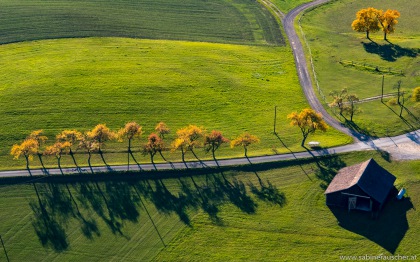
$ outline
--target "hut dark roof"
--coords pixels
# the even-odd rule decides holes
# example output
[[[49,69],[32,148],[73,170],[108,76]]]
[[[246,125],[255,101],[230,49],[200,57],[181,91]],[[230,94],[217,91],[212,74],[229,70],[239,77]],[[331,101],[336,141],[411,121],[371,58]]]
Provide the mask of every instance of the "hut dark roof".
[[[383,168],[372,159],[370,159],[364,162],[340,169],[339,171],[330,184],[325,192],[327,194],[340,191],[345,190],[355,185],[357,185],[368,195],[380,203],[384,203],[396,179],[396,177]]]

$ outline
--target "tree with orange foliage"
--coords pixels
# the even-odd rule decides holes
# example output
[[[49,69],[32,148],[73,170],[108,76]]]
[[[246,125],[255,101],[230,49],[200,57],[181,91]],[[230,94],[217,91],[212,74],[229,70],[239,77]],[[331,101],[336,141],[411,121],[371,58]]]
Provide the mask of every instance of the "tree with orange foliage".
[[[193,151],[195,147],[201,146],[203,142],[202,139],[204,136],[205,130],[202,128],[195,125],[190,125],[188,126],[180,129],[176,131],[177,138],[173,141],[172,145],[172,149],[173,151],[178,150],[180,150],[182,154],[182,161],[185,162],[185,154],[188,150],[192,152],[194,155]]]
[[[142,128],[139,124],[133,121],[134,122],[129,122],[122,128],[118,131],[117,136],[119,141],[122,142],[124,138],[128,140],[128,147],[127,156],[128,164],[128,168],[129,170],[130,160],[130,154],[132,154],[131,148],[131,144],[132,140],[136,138],[140,138],[142,134],[143,133]]]
[[[148,137],[148,141],[143,147],[143,154],[149,154],[151,159],[152,164],[154,164],[154,155],[155,157],[156,153],[160,153],[164,148],[164,144],[162,138],[155,133],[151,133]]]
[[[395,27],[398,22],[397,19],[398,18],[400,17],[400,13],[396,10],[392,10],[388,9],[387,11],[383,13],[381,11],[381,14],[379,18],[379,22],[382,28],[382,30],[384,33],[384,40],[387,40],[387,34],[390,34],[394,32],[395,31]]]
[[[47,136],[43,135],[43,130],[36,130],[31,132],[27,139],[34,139],[37,143],[38,144],[37,149],[37,153],[36,153],[38,157],[42,167],[45,171],[45,167],[43,162],[42,157],[43,152],[41,148],[45,143],[48,138]]]
[[[260,142],[260,140],[257,136],[249,134],[250,133],[245,132],[233,140],[232,140],[230,145],[232,149],[233,148],[238,146],[242,146],[244,149],[244,154],[247,158],[247,150],[249,145]]]
[[[303,146],[309,134],[315,133],[316,129],[325,132],[328,127],[323,119],[321,114],[309,108],[305,108],[299,113],[293,112],[286,117],[291,120],[290,125],[294,126],[298,126],[301,130],[303,136],[302,145]]]
[[[101,148],[103,147],[104,143],[110,140],[112,140],[116,138],[116,134],[109,129],[106,125],[107,124],[97,124],[92,130],[87,132],[87,137],[92,141],[97,143],[98,147],[98,152],[102,154]]]
[[[216,159],[215,156],[215,152],[221,145],[225,143],[229,143],[229,139],[225,138],[220,131],[214,130],[212,130],[210,134],[205,135],[204,143],[205,149],[206,153],[207,152],[211,151],[212,153],[213,158]]]
[[[56,141],[53,145],[49,146],[47,146],[44,152],[44,155],[51,156],[55,156],[57,159],[58,166],[61,171],[61,158],[63,153],[69,153],[70,147],[71,147],[71,143],[67,141],[65,142]]]
[[[84,134],[82,138],[79,142],[78,148],[86,150],[88,154],[88,164],[91,169],[91,170],[93,174],[93,171],[91,165],[91,159],[92,153],[100,151],[99,150],[99,143],[96,141],[92,140],[92,138],[86,134]]]
[[[83,134],[80,132],[76,130],[63,130],[62,132],[56,135],[56,140],[57,142],[66,143],[66,142],[69,143],[68,149],[69,151],[70,156],[71,156],[74,163],[77,168],[78,166],[74,157],[74,153],[72,149],[72,147],[73,147],[78,144],[78,142],[82,140],[83,138]]]
[[[380,18],[382,14],[382,10],[375,9],[375,8],[370,7],[368,8],[359,10],[356,15],[356,19],[352,22],[352,29],[358,32],[366,32],[366,35],[367,39],[370,39],[369,34],[371,32],[376,32],[380,30],[379,18]]]
[[[164,122],[159,122],[155,128],[155,130],[163,140],[164,136],[165,135],[170,133],[170,130]]]
[[[32,160],[34,155],[38,153],[39,144],[38,143],[35,139],[31,138],[27,138],[20,144],[14,144],[12,147],[11,151],[11,155],[13,155],[14,159],[19,159],[20,156],[24,156],[26,161],[26,167],[29,171],[30,170],[29,165],[29,160]]]

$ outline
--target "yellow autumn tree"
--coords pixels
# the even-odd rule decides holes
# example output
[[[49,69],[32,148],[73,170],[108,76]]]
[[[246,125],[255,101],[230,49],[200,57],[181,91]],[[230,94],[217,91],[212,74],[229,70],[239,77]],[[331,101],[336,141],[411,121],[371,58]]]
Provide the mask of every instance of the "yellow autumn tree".
[[[38,153],[39,144],[38,143],[35,139],[31,138],[27,138],[20,144],[15,144],[13,145],[11,151],[11,155],[15,158],[13,159],[18,159],[22,156],[24,156],[26,161],[26,167],[29,171],[29,160],[32,160],[34,155]]]
[[[80,132],[76,130],[63,130],[62,132],[56,135],[56,141],[58,142],[65,143],[69,143],[68,149],[73,161],[76,167],[78,167],[78,166],[75,159],[73,149],[75,146],[76,148],[78,144],[83,138],[83,134]]]
[[[71,145],[71,143],[67,141],[65,142],[56,141],[53,145],[49,146],[47,146],[44,152],[44,155],[51,156],[55,156],[57,159],[58,166],[61,171],[61,158],[64,152],[65,153],[69,153]]]
[[[91,159],[92,153],[97,152],[98,152],[99,148],[99,143],[86,134],[84,134],[82,138],[79,142],[78,148],[79,148],[86,151],[88,154],[88,164],[91,169],[91,170],[93,174],[93,171],[91,165]]]
[[[170,130],[164,122],[159,122],[155,128],[155,130],[163,140],[164,136],[165,135],[170,133]]]
[[[232,140],[230,145],[231,147],[232,148],[240,146],[244,148],[244,153],[247,158],[247,150],[249,145],[260,142],[260,140],[257,136],[249,134],[250,133],[245,132],[233,140]]]
[[[127,166],[129,170],[130,162],[130,154],[132,154],[131,147],[131,143],[133,139],[139,139],[143,133],[142,128],[139,124],[133,121],[125,124],[125,126],[118,131],[117,136],[118,140],[121,142],[125,139],[129,140],[128,141],[128,145],[127,158],[128,164]]]
[[[190,125],[188,126],[177,130],[176,134],[177,138],[173,141],[172,146],[172,151],[179,150],[181,151],[182,157],[182,161],[185,162],[185,154],[187,151],[191,151],[194,155],[194,148],[201,146],[203,143],[203,138],[205,133],[204,129],[195,125]]]
[[[143,147],[143,154],[147,155],[148,153],[150,156],[152,164],[154,163],[154,157],[156,154],[157,153],[161,153],[161,152],[164,148],[164,144],[162,138],[158,135],[155,133],[151,133],[148,137],[148,141]]]
[[[384,40],[387,40],[387,34],[390,34],[394,32],[395,31],[395,27],[398,23],[397,18],[401,17],[400,16],[400,13],[396,10],[392,10],[388,9],[388,10],[381,14],[379,18],[379,22],[382,28],[382,30],[384,33]]]
[[[27,138],[28,139],[32,139],[36,141],[37,145],[37,151],[36,153],[38,157],[42,167],[45,171],[45,167],[42,159],[42,155],[43,153],[42,148],[45,143],[48,139],[48,137],[44,135],[44,132],[41,128],[40,130],[36,130],[31,132]]]
[[[366,35],[367,39],[370,39],[369,33],[372,32],[376,32],[380,30],[380,26],[379,19],[380,18],[382,14],[382,10],[375,9],[375,8],[370,7],[368,8],[359,10],[356,14],[356,19],[353,21],[351,26],[353,30],[357,31],[358,32],[366,32]]]
[[[103,146],[105,142],[115,139],[117,137],[115,133],[110,130],[106,125],[107,124],[97,124],[92,130],[87,132],[87,137],[92,141],[97,143],[98,147],[98,153],[102,153],[101,149]]]
[[[309,134],[315,133],[316,129],[325,132],[328,127],[323,119],[321,114],[310,108],[306,108],[299,113],[293,112],[286,117],[291,120],[290,125],[294,126],[298,126],[302,132],[303,138],[301,145],[303,146]]]

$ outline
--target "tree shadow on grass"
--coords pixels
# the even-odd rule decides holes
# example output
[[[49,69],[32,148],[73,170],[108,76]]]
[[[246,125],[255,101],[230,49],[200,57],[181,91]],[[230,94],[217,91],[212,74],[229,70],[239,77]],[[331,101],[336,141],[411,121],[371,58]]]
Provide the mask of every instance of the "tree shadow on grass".
[[[410,57],[415,57],[420,53],[420,49],[416,48],[404,48],[398,45],[392,44],[392,43],[381,45],[374,42],[365,43],[363,42],[363,46],[365,50],[369,53],[377,54],[378,55],[384,60],[391,62],[395,62],[397,59],[405,56]]]
[[[374,242],[391,253],[394,254],[404,236],[409,228],[406,213],[414,207],[409,197],[399,201],[395,200],[395,188],[392,199],[384,207],[377,219],[374,220],[369,213],[361,211],[353,211],[349,212],[345,209],[334,207],[330,207],[331,211],[337,219],[338,224],[345,229],[360,235]]]
[[[316,158],[316,162],[317,168],[315,172],[316,177],[320,180],[321,180],[320,186],[323,190],[327,190],[326,189],[332,180],[341,168],[344,168],[346,165],[342,159],[337,155],[330,155],[332,156],[328,156],[321,158]]]
[[[160,177],[149,179],[138,176],[128,175],[123,178],[112,176],[83,175],[78,178],[63,176],[48,177],[48,179],[38,181],[34,186],[36,197],[29,202],[34,215],[32,224],[41,244],[46,248],[50,248],[57,252],[61,252],[69,249],[70,243],[68,237],[69,227],[73,228],[79,226],[84,238],[95,240],[103,235],[98,225],[102,225],[117,237],[128,238],[124,231],[125,222],[139,223],[140,211],[149,218],[163,245],[166,232],[161,232],[159,225],[154,222],[155,215],[149,213],[147,206],[153,205],[159,213],[166,215],[176,214],[181,222],[191,227],[191,212],[201,210],[208,214],[210,220],[216,225],[223,226],[223,219],[219,216],[222,205],[231,204],[235,206],[245,214],[256,214],[258,205],[254,198],[282,207],[286,203],[284,194],[268,181],[262,181],[259,177],[259,186],[251,183],[247,185],[230,173],[224,174],[221,169],[215,169],[213,173],[206,173],[206,177],[202,176],[191,176],[191,172],[186,176],[180,174],[176,176],[179,182],[172,180],[171,187],[167,188],[165,180]],[[82,177],[86,182],[79,182]],[[72,182],[74,178],[77,182]],[[79,224],[74,224],[75,220]]]

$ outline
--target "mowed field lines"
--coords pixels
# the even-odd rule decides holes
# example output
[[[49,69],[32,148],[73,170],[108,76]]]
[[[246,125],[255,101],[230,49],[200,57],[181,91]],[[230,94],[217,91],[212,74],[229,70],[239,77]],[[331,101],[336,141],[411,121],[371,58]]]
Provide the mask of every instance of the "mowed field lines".
[[[299,86],[293,61],[291,51],[283,47],[253,46],[171,41],[126,39],[122,38],[86,38],[54,40],[3,45],[0,49],[4,59],[0,62],[1,72],[0,118],[1,136],[0,162],[2,168],[24,165],[24,160],[14,161],[9,154],[12,144],[22,140],[31,130],[43,129],[52,140],[62,129],[75,129],[86,131],[99,123],[105,123],[115,131],[127,122],[135,120],[144,127],[145,136],[153,131],[159,121],[165,121],[173,131],[166,139],[168,147],[176,130],[188,124],[196,124],[209,130],[216,129],[223,131],[227,137],[232,138],[245,131],[258,135],[262,142],[250,150],[250,155],[288,151],[273,133],[274,105],[278,106],[277,128],[281,138],[291,148],[299,149],[301,137],[298,129],[289,126],[286,115],[294,110],[298,111],[307,106]],[[349,142],[348,137],[340,136],[334,129],[317,137],[326,146]],[[243,149],[232,150],[224,147],[217,155],[222,157],[243,155]],[[112,163],[125,163],[125,154],[114,154],[105,158]],[[126,148],[126,144],[110,143],[105,150],[123,152]],[[180,160],[180,154],[165,152],[166,156],[173,160]],[[45,159],[48,166],[56,166],[55,158]],[[149,162],[149,158],[136,153],[142,162]],[[133,144],[135,150],[140,150],[140,141]],[[86,165],[86,157],[80,156],[82,165]],[[70,163],[70,158],[65,156],[63,164]],[[198,150],[200,157],[211,157]],[[34,161],[33,166],[40,165]]]
[[[58,38],[70,38],[100,36],[184,40],[237,43],[244,44],[267,44],[280,45],[284,43],[279,27],[275,19],[256,1],[225,0],[219,1],[213,0],[207,1],[185,0],[181,1],[163,0],[104,0],[96,0],[82,1],[64,0],[58,1],[6,0],[0,2],[0,43],[6,43],[31,40]]]
[[[419,168],[420,161],[400,162],[386,162],[378,152],[360,152],[352,154],[321,158],[316,161],[290,165],[284,163],[267,166],[254,166],[252,170],[217,172],[191,177],[181,173],[179,178],[138,180],[122,178],[101,181],[101,176],[92,177],[93,181],[60,183],[41,180],[25,185],[0,185],[0,230],[10,261],[220,261],[331,261],[338,261],[340,255],[393,254],[419,255],[420,250],[418,244],[420,223],[419,214],[416,210],[420,200]],[[371,157],[397,177],[396,187],[406,187],[409,197],[401,201],[389,201],[377,219],[372,219],[370,213],[342,210],[330,210],[325,204],[324,190],[329,176],[334,169],[364,161]],[[0,248],[0,261],[6,261],[4,253]]]

